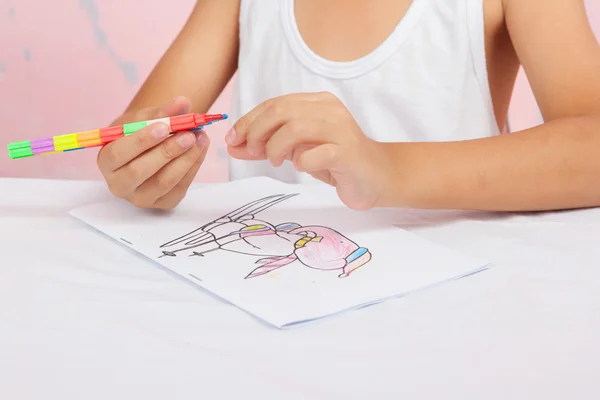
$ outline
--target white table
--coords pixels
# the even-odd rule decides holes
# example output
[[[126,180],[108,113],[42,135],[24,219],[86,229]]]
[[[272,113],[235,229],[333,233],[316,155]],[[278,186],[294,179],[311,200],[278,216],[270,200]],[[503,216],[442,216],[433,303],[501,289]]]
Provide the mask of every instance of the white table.
[[[0,399],[423,399],[600,399],[600,210],[504,217],[475,213],[398,213],[399,225],[435,241],[493,261],[492,269],[436,288],[300,328],[282,331],[267,327],[246,314],[173,277],[145,259],[66,214],[73,207],[111,198],[103,183],[7,179],[0,180]]]

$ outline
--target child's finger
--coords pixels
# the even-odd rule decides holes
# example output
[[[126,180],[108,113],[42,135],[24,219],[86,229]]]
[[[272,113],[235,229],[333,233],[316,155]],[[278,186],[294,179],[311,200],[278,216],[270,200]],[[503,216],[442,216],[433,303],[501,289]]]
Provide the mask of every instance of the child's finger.
[[[208,137],[202,132],[198,137],[196,146],[178,157],[169,162],[136,189],[135,197],[140,199],[141,207],[148,207],[155,206],[159,199],[169,195],[176,187],[182,184],[189,186],[200,166],[205,155],[209,144]],[[162,199],[163,203],[174,200]],[[176,198],[178,193],[173,193]],[[186,178],[186,182],[182,181]],[[180,193],[180,190],[175,191]]]
[[[257,117],[254,121],[248,128],[246,134],[246,145],[250,154],[258,154],[264,151],[265,145],[278,130],[288,123],[292,122],[299,119],[308,120],[313,120],[326,119],[326,109],[317,103],[301,101],[297,101],[292,103],[282,103],[273,106]]]
[[[195,163],[176,186],[170,191],[161,197],[157,199],[153,206],[154,208],[165,209],[171,209],[177,206],[185,197],[190,186],[193,182],[199,170],[205,159],[207,153],[207,149],[205,149]]]
[[[150,148],[155,146],[167,137],[170,132],[167,125],[163,123],[155,123],[150,126],[144,128],[128,136],[108,144],[100,151],[98,163],[100,168],[106,172],[112,172],[123,166]],[[188,113],[191,108],[191,103],[186,97],[177,97],[171,102],[160,107],[156,107],[146,108],[135,113],[133,117],[132,121],[142,121],[158,119]]]
[[[241,160],[255,161],[260,160],[265,160],[266,158],[265,153],[257,154],[250,154],[248,151],[246,146],[228,146],[227,149],[229,155],[233,158]]]
[[[164,123],[158,122],[144,128],[126,137],[120,138],[108,144],[102,148],[98,156],[98,163],[101,170],[108,172],[113,172],[124,166],[143,153],[161,143],[170,133],[169,127]]]
[[[126,193],[133,191],[154,175],[166,165],[186,152],[193,147],[196,141],[196,136],[190,132],[183,132],[174,135],[155,147],[140,155],[124,166],[117,170],[111,180],[114,182],[115,190]]]
[[[336,143],[333,139],[334,133],[334,127],[324,120],[312,119],[296,119],[287,123],[273,135],[267,143],[265,150],[266,156],[273,166],[277,167],[281,165],[288,155],[293,153],[295,149],[302,145],[311,145],[315,146],[327,143]]]
[[[282,105],[298,102],[315,102],[322,99],[322,95],[317,93],[300,93],[296,94],[290,94],[270,99],[263,102],[239,119],[227,134],[225,140],[229,146],[238,146],[246,141],[247,132],[249,128],[256,119],[257,118],[271,107],[285,107]]]

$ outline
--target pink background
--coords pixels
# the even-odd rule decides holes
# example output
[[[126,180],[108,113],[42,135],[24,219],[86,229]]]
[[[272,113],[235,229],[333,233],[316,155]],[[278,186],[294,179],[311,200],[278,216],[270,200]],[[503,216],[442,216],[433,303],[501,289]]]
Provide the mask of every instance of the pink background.
[[[0,176],[75,179],[101,179],[95,164],[96,150],[85,150],[62,155],[12,160],[7,157],[6,146],[8,142],[39,138],[102,127],[108,124],[121,113],[160,57],[170,44],[186,20],[194,4],[195,0],[180,0],[168,3],[156,0],[0,0],[0,127],[0,142],[2,154],[0,158]],[[512,131],[540,124],[540,116],[525,78],[521,73],[514,96],[510,117]],[[206,162],[197,177],[197,181],[221,181],[227,178],[226,152],[220,144],[228,123],[211,126],[209,131],[213,144]],[[596,0],[587,1],[589,14],[597,34],[600,35],[600,3]],[[212,107],[211,112],[228,112],[231,95],[231,84]]]

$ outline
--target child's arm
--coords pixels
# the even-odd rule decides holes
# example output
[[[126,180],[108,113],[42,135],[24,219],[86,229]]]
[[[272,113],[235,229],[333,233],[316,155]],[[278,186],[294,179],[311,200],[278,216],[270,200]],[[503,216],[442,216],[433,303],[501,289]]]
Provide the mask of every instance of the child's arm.
[[[150,75],[123,115],[114,121],[115,126],[134,121],[157,119],[192,112],[206,112],[216,99],[233,75],[237,67],[239,0],[198,0],[184,28]],[[166,124],[156,123],[103,147],[98,154],[98,166],[114,196],[126,199],[138,207],[168,209],[175,207],[184,197],[206,156],[210,143],[208,136],[203,132],[180,132],[170,136]]]
[[[191,100],[192,112],[206,112],[222,91],[237,69],[238,44],[239,46],[238,24],[240,0],[198,0],[186,24],[170,47],[160,60],[129,106],[127,111],[133,111],[166,103],[177,96],[184,96]]]
[[[546,123],[528,130],[494,138],[454,143],[431,143],[389,146],[388,152],[399,161],[389,183],[393,188],[389,194],[407,193],[411,196],[402,201],[415,206],[439,208],[457,208],[495,210],[530,210],[576,208],[600,205],[600,48],[590,27],[582,1],[570,0],[503,0],[507,26],[518,56],[528,77]],[[394,202],[392,194],[388,201]]]
[[[521,132],[477,140],[439,143],[378,143],[368,139],[342,103],[334,95],[316,93],[289,95],[267,101],[240,119],[227,137],[229,153],[234,157],[244,159],[269,159],[273,165],[279,166],[285,158],[293,160],[296,168],[335,186],[341,199],[351,208],[363,209],[375,206],[513,211],[560,209],[600,206],[600,48],[590,28],[581,0],[504,0],[504,9],[508,28],[517,53],[529,78],[546,122],[540,126]]]

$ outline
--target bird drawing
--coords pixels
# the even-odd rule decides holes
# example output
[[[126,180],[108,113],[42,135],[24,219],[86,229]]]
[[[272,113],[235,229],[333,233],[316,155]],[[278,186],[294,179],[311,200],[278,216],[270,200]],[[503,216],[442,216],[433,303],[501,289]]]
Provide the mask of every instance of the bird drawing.
[[[188,253],[188,256],[203,257],[214,251],[226,251],[252,257],[261,257],[254,263],[259,265],[247,275],[245,279],[259,277],[297,261],[309,268],[325,271],[339,271],[339,278],[348,277],[351,273],[369,262],[372,256],[368,249],[360,246],[332,228],[316,225],[305,226],[292,222],[286,222],[275,225],[269,222],[256,218],[258,214],[282,202],[298,195],[294,194],[268,196],[244,205],[184,235],[161,245],[162,257],[175,257],[180,253]]]

